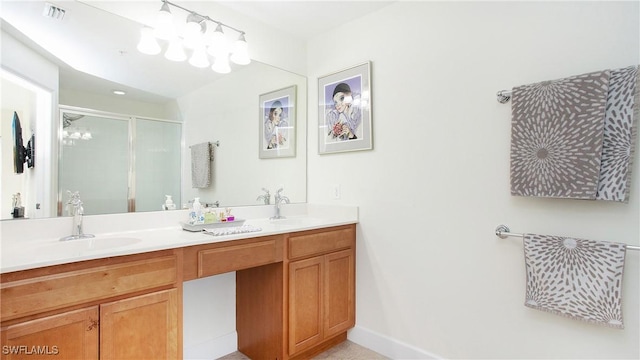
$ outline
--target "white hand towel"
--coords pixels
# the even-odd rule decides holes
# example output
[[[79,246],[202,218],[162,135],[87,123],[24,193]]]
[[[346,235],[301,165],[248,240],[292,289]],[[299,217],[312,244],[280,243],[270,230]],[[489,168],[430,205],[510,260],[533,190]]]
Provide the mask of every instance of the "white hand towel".
[[[207,143],[202,143],[191,146],[191,160],[192,182],[192,188],[205,188],[210,185],[211,177],[211,163],[212,159],[210,150],[211,148],[210,143],[206,142]]]

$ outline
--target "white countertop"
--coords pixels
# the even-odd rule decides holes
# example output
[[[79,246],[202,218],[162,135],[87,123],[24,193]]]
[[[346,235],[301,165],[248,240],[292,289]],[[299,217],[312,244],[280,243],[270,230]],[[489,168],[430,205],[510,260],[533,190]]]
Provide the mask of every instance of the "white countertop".
[[[274,206],[239,207],[233,208],[236,218],[245,220],[244,224],[260,228],[260,231],[228,235],[214,236],[201,232],[190,232],[182,229],[180,222],[186,220],[187,210],[126,214],[84,216],[84,232],[94,234],[97,238],[62,241],[58,239],[69,234],[71,227],[71,218],[63,218],[2,222],[0,229],[2,235],[0,261],[0,273],[10,272],[66,263],[197,245],[308,230],[357,223],[358,219],[357,206],[312,205],[308,204],[294,204],[283,207],[284,220],[270,220],[268,216]]]

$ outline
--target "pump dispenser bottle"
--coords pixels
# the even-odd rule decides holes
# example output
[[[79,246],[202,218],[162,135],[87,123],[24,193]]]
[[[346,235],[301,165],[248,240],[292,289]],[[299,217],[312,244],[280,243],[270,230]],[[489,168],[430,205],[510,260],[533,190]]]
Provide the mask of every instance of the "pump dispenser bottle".
[[[192,212],[195,218],[195,224],[204,224],[204,212],[201,204],[199,200],[199,197],[195,197],[194,199]]]

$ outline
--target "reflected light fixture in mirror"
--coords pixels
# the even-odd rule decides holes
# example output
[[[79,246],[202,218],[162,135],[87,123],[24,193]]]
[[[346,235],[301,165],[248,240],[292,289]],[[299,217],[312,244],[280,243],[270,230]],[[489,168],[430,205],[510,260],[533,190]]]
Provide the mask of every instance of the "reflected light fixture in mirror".
[[[239,65],[246,65],[250,63],[249,51],[244,32],[206,16],[165,0],[162,0],[162,6],[157,15],[155,28],[144,27],[141,31],[141,37],[137,49],[142,53],[152,55],[158,54],[163,50],[157,40],[163,40],[169,43],[164,56],[171,61],[184,61],[188,58],[191,65],[200,68],[210,67],[209,55],[213,57],[212,70],[219,73],[227,73],[231,71],[229,60]],[[174,17],[169,6],[178,8],[188,13],[183,33],[179,36],[174,25]],[[223,26],[240,34],[237,39],[230,47],[223,30]],[[210,35],[207,34],[207,20],[217,25]],[[185,48],[191,51],[190,57],[185,53]]]

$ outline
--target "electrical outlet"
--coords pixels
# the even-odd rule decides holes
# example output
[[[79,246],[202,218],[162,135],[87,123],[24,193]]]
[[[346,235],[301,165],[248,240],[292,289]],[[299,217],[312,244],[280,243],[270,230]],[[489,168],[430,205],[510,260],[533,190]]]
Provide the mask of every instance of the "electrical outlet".
[[[332,185],[332,195],[333,199],[337,200],[341,198],[341,189],[339,184],[336,184]]]

